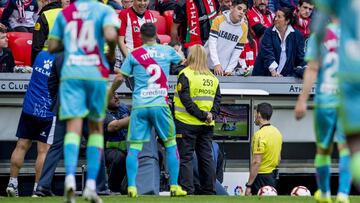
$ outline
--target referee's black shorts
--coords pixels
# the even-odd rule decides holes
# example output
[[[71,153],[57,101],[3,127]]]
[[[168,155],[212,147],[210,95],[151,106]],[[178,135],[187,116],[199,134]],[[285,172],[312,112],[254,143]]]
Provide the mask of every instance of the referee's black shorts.
[[[274,169],[272,173],[268,174],[258,174],[255,179],[253,183],[251,188],[251,192],[253,195],[257,195],[259,189],[265,186],[271,186],[277,189],[278,171],[278,169]]]

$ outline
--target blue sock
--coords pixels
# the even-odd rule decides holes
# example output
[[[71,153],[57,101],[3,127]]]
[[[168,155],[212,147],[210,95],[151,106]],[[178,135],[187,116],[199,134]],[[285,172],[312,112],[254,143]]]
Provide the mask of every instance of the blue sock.
[[[330,192],[330,167],[331,159],[330,155],[328,155],[316,154],[315,158],[316,176],[318,187],[321,191],[324,194]]]
[[[66,175],[75,175],[77,165],[79,150],[80,140],[80,136],[75,133],[71,132],[69,132],[65,135],[64,142],[64,160]]]
[[[349,149],[344,149],[340,151],[339,170],[339,184],[338,193],[349,194],[351,187],[351,181],[350,162],[350,154]]]
[[[89,137],[87,144],[86,156],[87,158],[87,180],[91,179],[92,180],[96,180],[100,166],[102,155],[103,150],[104,140],[103,136],[100,134],[91,134]]]
[[[170,179],[170,185],[178,185],[178,181],[179,171],[179,160],[177,148],[176,141],[174,145],[166,147],[166,154],[167,166],[169,171]]]
[[[138,168],[138,155],[140,151],[141,150],[135,149],[130,147],[126,159],[126,170],[128,178],[128,187],[132,186],[135,187],[136,187],[136,179]]]

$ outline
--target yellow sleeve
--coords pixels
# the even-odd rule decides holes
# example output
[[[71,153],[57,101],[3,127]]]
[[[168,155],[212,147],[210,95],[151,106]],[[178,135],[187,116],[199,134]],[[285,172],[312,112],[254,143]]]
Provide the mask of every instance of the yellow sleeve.
[[[220,24],[225,20],[223,15],[219,15],[221,16],[217,16],[214,20],[211,27],[211,31],[214,31],[219,32]]]
[[[254,136],[253,147],[253,154],[263,154],[265,152],[266,140],[261,137],[259,132],[257,132],[257,134],[256,132]]]
[[[240,44],[245,44],[247,42],[248,28],[246,24],[244,23],[241,24],[241,28],[243,31],[243,33],[239,41]]]

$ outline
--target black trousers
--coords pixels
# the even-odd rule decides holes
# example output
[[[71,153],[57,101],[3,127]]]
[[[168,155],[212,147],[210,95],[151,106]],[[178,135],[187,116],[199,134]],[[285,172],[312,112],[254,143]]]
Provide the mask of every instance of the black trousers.
[[[209,126],[202,126],[188,125],[176,120],[175,122],[176,126],[176,134],[181,134],[181,138],[177,138],[177,144],[180,157],[180,167],[179,178],[178,182],[188,194],[194,194],[195,190],[194,186],[193,169],[192,161],[194,156],[193,157],[194,150],[198,160],[199,180],[200,184],[200,188],[199,193],[205,195],[215,195],[215,183],[216,177],[215,173],[214,164],[211,146],[211,142],[213,133],[213,127]]]
[[[258,174],[255,179],[253,185],[252,183],[251,191],[253,195],[257,195],[258,191],[261,187],[267,186],[271,186],[277,189],[277,188],[278,170],[276,168],[272,173],[268,174]]]
[[[123,191],[122,184],[126,175],[126,152],[119,149],[105,149],[105,160],[108,173],[108,179],[109,189],[112,191],[117,192],[121,192],[122,194],[126,194],[126,191]]]

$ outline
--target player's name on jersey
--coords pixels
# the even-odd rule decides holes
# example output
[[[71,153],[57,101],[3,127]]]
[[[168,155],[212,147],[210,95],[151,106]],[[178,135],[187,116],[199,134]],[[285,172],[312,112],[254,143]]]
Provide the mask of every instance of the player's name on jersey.
[[[140,57],[144,60],[146,60],[150,58],[165,58],[165,54],[163,53],[158,52],[155,50],[150,49],[147,53],[141,55]]]
[[[0,81],[0,90],[4,92],[8,91],[15,92],[25,92],[28,88],[28,81]]]
[[[94,65],[98,65],[100,64],[100,60],[98,55],[94,54],[89,54],[91,55],[70,55],[67,62],[67,65],[90,66]]]

